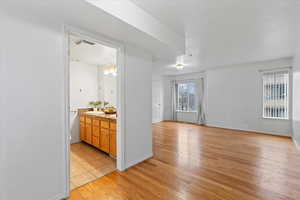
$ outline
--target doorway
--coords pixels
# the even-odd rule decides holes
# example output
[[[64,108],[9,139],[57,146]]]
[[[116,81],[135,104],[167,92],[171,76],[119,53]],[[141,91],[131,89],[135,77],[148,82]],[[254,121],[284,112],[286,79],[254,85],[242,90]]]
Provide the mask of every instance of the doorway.
[[[66,102],[67,140],[67,144],[68,148],[66,158],[68,164],[67,175],[67,190],[69,191],[79,187],[105,175],[117,169],[124,170],[123,142],[124,132],[124,113],[122,112],[124,103],[122,86],[124,81],[124,70],[122,66],[123,56],[123,50],[122,46],[103,37],[96,36],[69,28],[66,32],[67,44],[67,75]]]
[[[152,123],[157,123],[162,121],[163,119],[163,85],[162,81],[153,81],[152,84]]]

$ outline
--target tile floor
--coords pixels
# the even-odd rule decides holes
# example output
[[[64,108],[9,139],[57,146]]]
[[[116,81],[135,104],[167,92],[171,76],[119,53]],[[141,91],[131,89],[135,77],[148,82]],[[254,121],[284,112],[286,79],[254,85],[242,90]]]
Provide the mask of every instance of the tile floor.
[[[70,168],[71,184],[70,182],[71,190],[86,184],[111,172],[116,169],[116,161],[110,157],[106,154],[89,145],[85,143],[77,143],[71,145]]]

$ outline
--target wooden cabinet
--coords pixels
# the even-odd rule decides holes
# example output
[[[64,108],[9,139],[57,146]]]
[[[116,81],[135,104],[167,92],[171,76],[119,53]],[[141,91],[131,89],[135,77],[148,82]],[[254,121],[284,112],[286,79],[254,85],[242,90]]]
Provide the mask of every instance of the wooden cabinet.
[[[98,137],[100,136],[100,127],[97,127],[93,125],[93,136]]]
[[[100,125],[100,120],[96,118],[95,118],[92,120],[93,124],[94,127],[99,127]]]
[[[89,143],[87,144],[92,144],[92,136],[93,138],[92,133],[92,118],[87,116],[85,118],[85,142]]]
[[[100,137],[99,136],[97,137],[98,136],[93,136],[92,143],[93,146],[99,148],[100,148]]]
[[[103,119],[105,120],[101,120],[101,128],[109,129],[110,125],[109,127],[109,120]]]
[[[115,120],[99,117],[82,114],[81,113],[80,120],[80,139],[85,142],[92,145],[97,148],[107,153],[112,157],[116,158],[116,124]]]
[[[85,119],[86,124],[92,124],[92,117],[90,117],[86,116]]]
[[[110,130],[110,149],[109,151],[111,156],[115,158],[116,158],[117,153],[116,150],[116,131],[114,130]]]
[[[116,123],[114,122],[110,122],[110,155],[115,158],[116,158],[117,153],[116,148],[117,144],[116,146]]]
[[[111,122],[110,125],[110,130],[112,130],[116,131],[116,123],[115,122]]]
[[[100,125],[99,127],[100,123],[100,120],[95,118],[93,119],[92,120],[92,125],[93,123],[92,132],[93,137],[92,141],[92,145],[98,148],[100,148]]]
[[[86,134],[85,131],[86,133],[85,128],[85,116],[80,116],[80,139],[83,141],[87,140],[86,139]]]
[[[80,122],[84,122],[83,123],[85,122],[85,117],[86,116],[82,115],[80,117]]]
[[[86,133],[85,128],[86,130],[85,123],[84,122],[80,122],[80,140],[85,141],[86,139],[86,137],[85,134],[86,136],[85,131]]]
[[[85,134],[86,138],[85,136],[85,142],[90,143],[88,144],[92,144],[92,125],[90,124],[86,124],[86,136]]]
[[[110,146],[109,139],[109,129],[105,129],[101,128],[100,137],[100,149],[105,152],[108,153],[109,153],[109,144]]]

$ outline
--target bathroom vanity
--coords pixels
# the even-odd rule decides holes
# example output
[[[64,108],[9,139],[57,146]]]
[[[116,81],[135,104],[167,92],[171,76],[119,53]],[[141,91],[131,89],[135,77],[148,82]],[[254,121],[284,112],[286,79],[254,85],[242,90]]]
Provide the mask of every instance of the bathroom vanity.
[[[82,141],[87,143],[95,147],[104,152],[108,153],[111,157],[116,158],[117,153],[116,152],[116,115],[110,115],[98,112],[86,111],[81,111],[80,114],[80,138]]]

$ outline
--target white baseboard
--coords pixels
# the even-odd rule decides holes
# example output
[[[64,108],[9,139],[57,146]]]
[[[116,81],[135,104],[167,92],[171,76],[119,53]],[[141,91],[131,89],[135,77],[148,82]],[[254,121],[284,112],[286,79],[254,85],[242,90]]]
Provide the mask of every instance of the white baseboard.
[[[158,121],[152,120],[152,124],[158,123],[164,121],[162,120],[156,120]]]
[[[276,132],[262,130],[252,129],[240,127],[233,127],[219,124],[211,123],[207,123],[206,126],[208,126],[218,128],[229,129],[233,130],[242,131],[252,132],[266,134],[278,136],[291,137],[291,133],[287,134],[284,134]]]
[[[143,157],[144,158],[137,159],[128,163],[126,163],[126,169],[138,164],[139,163],[140,163],[152,157],[153,157],[153,153],[152,153],[148,155]]]
[[[70,143],[73,144],[81,142],[81,140],[79,139],[74,139],[72,138]]]
[[[64,195],[66,194],[59,194],[49,199],[50,200],[61,200],[69,198]]]
[[[296,147],[300,154],[300,144],[298,144],[298,143],[295,139],[294,137],[293,140],[293,141]]]

